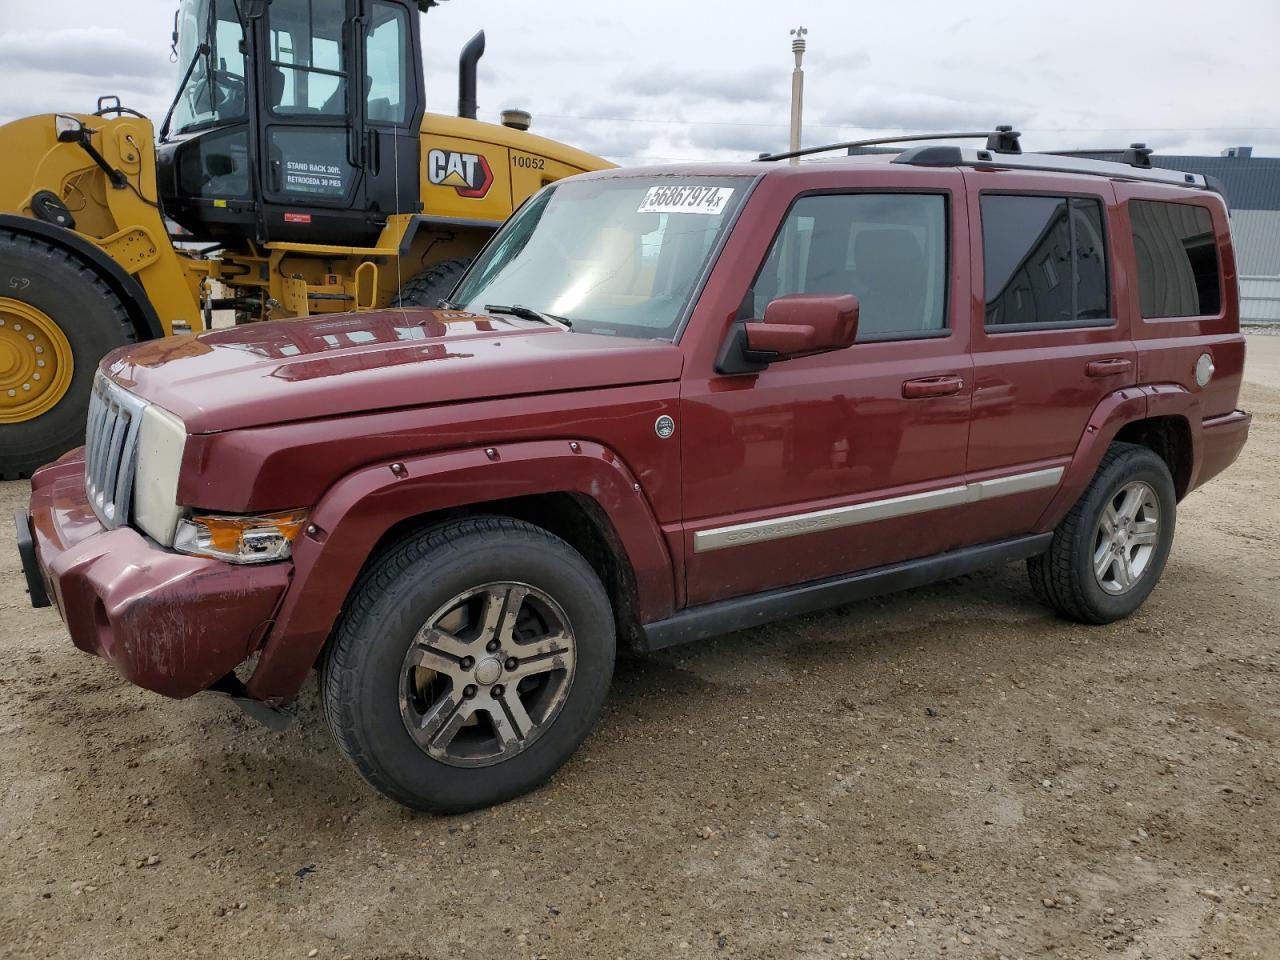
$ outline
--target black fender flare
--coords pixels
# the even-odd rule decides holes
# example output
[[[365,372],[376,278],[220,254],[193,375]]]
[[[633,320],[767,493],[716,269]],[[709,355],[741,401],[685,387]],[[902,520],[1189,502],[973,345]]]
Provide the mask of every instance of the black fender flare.
[[[153,339],[166,335],[155,309],[141,284],[124,270],[98,247],[74,231],[33,218],[0,213],[0,230],[38,238],[62,247],[91,266],[112,289],[127,309],[139,339]]]

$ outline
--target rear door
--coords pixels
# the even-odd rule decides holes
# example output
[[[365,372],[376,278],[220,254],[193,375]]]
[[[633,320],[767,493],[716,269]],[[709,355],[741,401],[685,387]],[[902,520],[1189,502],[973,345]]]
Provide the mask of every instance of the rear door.
[[[1103,177],[1082,190],[1079,177],[991,170],[965,170],[968,185],[974,297],[973,334],[974,392],[967,470],[969,483],[997,476],[1020,476],[1027,490],[973,506],[972,520],[986,540],[1029,532],[1055,493],[1065,466],[1084,433],[1093,410],[1107,395],[1137,383],[1136,351],[1130,337],[1125,276],[1112,269],[1116,218],[1114,189]]]
[[[702,328],[705,340],[693,351],[682,383],[681,430],[687,601],[696,604],[858,570],[946,549],[961,535],[947,520],[955,515],[956,489],[963,481],[970,404],[966,269],[967,226],[962,181],[955,171],[934,171],[915,190],[903,191],[896,173],[865,173],[847,190],[834,187],[831,176],[814,178],[817,189],[797,195],[791,179],[764,180],[717,265],[735,278],[724,285],[709,283],[719,299],[703,297],[690,330]],[[760,318],[769,300],[792,293],[854,293],[861,301],[860,342],[841,351],[772,364],[756,374],[720,375],[713,360],[733,315]]]

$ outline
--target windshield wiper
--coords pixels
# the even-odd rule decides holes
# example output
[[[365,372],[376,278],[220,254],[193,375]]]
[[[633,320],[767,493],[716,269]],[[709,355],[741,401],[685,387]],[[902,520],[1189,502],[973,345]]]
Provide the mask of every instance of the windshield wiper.
[[[494,314],[506,314],[529,320],[536,320],[566,329],[572,329],[572,321],[556,315],[538,311],[526,306],[519,304],[512,305],[486,304],[484,308],[487,313]]]
[[[197,47],[179,85],[176,93],[162,122],[159,132],[159,140],[163,142],[168,136],[170,125],[176,108],[201,57],[209,55],[210,49],[208,43],[201,43]]]

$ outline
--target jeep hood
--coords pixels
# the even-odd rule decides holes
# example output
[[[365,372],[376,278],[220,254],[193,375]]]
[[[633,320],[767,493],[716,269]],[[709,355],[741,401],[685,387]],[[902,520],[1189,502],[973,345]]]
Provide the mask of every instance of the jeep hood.
[[[182,418],[190,433],[203,433],[395,408],[672,380],[679,378],[683,357],[677,346],[666,342],[574,333],[538,322],[444,310],[390,309],[303,320],[281,320],[158,340],[117,350],[103,359],[102,368],[118,384]]]

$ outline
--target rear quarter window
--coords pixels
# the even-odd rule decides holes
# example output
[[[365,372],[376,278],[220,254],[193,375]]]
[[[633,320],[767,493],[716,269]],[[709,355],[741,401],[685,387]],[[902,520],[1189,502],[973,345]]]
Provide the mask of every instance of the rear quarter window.
[[[1221,287],[1216,239],[1209,210],[1199,205],[1158,201],[1132,200],[1129,204],[1140,296],[1142,318],[1161,318],[1217,315],[1221,305]]]

